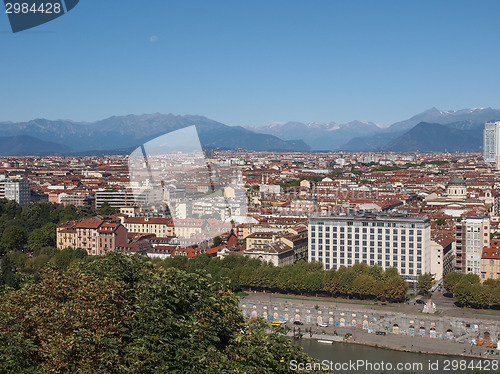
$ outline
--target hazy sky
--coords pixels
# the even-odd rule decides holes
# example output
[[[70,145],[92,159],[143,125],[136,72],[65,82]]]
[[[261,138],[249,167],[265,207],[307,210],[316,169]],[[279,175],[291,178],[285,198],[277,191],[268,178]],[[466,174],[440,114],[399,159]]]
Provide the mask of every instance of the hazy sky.
[[[28,31],[12,35],[6,14],[0,14],[1,72],[0,120],[25,120],[42,117],[51,119],[68,118],[80,121],[90,121],[116,115],[149,113],[200,114],[230,125],[261,125],[276,121],[334,121],[369,120],[386,125],[406,118],[434,106],[442,110],[476,107],[500,108],[500,1],[354,1],[202,0],[80,0],[80,4],[63,17]]]

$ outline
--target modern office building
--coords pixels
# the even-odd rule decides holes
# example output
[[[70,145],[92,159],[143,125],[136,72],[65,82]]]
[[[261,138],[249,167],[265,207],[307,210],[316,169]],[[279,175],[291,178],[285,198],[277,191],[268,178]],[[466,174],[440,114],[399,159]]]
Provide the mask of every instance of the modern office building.
[[[112,207],[118,208],[130,205],[134,205],[134,198],[131,194],[126,191],[122,190],[103,189],[95,192],[95,206],[98,210],[105,202]]]
[[[490,243],[490,222],[488,217],[470,217],[457,223],[455,227],[456,253],[456,270],[465,273],[472,273],[480,275],[481,257],[484,248],[488,248]]]
[[[24,206],[29,204],[31,200],[31,194],[29,185],[27,179],[8,179],[0,181],[0,198],[4,198],[8,200],[12,200],[16,201],[19,205]]]
[[[483,157],[485,162],[496,162],[498,157],[500,156],[500,121],[493,122],[486,122],[483,134]]]
[[[383,268],[395,267],[408,282],[413,283],[421,273],[431,273],[431,255],[430,220],[426,217],[410,217],[391,215],[374,215],[367,214],[354,216],[319,216],[310,218],[309,231],[309,246],[308,261],[321,261],[324,265],[324,270],[337,269],[342,266],[350,267],[356,263],[365,263],[371,266],[377,265]]]

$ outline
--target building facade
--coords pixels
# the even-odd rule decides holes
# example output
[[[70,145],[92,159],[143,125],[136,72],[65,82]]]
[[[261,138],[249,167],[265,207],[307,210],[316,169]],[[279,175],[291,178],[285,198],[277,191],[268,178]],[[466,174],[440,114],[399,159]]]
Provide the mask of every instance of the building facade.
[[[58,249],[62,250],[66,248],[77,248],[77,235],[75,226],[77,222],[75,221],[68,221],[58,226],[56,230],[56,244]]]
[[[295,263],[295,255],[294,248],[288,245],[281,241],[276,241],[271,243],[264,248],[260,248],[246,249],[243,254],[251,258],[258,259],[262,261],[272,263],[274,266],[281,267]]]
[[[76,247],[86,250],[89,255],[104,255],[110,251],[114,251],[119,247],[124,247],[127,243],[127,232],[124,226],[118,223],[108,222],[97,217],[93,217],[78,221],[74,226],[76,233]]]
[[[496,161],[497,156],[500,156],[500,121],[493,122],[486,122],[483,134],[483,155],[484,161],[492,163]]]
[[[465,273],[472,273],[480,275],[480,271],[481,257],[483,249],[489,246],[490,240],[490,222],[488,217],[470,217],[457,223],[455,227],[456,247],[456,270]]]
[[[106,189],[107,190],[99,190],[95,192],[95,206],[97,210],[105,203],[112,207],[119,208],[130,205],[134,205],[134,196],[126,191]]]
[[[29,204],[31,199],[31,194],[29,185],[27,179],[8,179],[0,181],[0,199],[3,198],[16,201],[19,205],[24,206]]]
[[[500,240],[491,240],[489,248],[484,248],[482,253],[481,260],[481,273],[480,277],[482,282],[488,279],[500,279]]]
[[[325,270],[332,269],[337,269],[342,266],[350,267],[357,263],[365,263],[371,266],[377,265],[383,268],[395,267],[408,282],[416,282],[419,274],[426,273],[431,273],[431,244],[430,233],[431,229],[430,220],[426,217],[407,217],[384,215],[339,216],[311,217],[309,227],[309,244],[308,261],[322,261]]]
[[[139,217],[129,217],[124,220],[124,225],[129,233],[143,233],[154,234],[158,237],[176,236],[174,224],[171,219],[167,218]]]

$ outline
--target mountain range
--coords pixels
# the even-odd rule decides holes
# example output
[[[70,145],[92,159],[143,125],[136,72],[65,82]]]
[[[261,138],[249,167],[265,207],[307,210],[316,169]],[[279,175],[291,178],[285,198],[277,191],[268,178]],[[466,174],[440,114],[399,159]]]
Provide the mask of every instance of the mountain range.
[[[406,120],[395,123],[387,127],[383,127],[372,122],[364,121],[355,121],[344,124],[338,124],[334,122],[322,123],[313,122],[306,124],[298,122],[274,123],[260,127],[250,127],[251,130],[274,135],[286,140],[292,136],[303,139],[313,150],[376,151],[380,150],[391,151],[405,151],[397,144],[403,144],[413,137],[414,149],[422,150],[430,148],[425,145],[430,139],[418,131],[413,132],[404,138],[400,139],[419,123],[427,123],[426,129],[430,130],[435,125],[443,125],[449,128],[465,131],[454,132],[453,140],[466,141],[470,134],[477,134],[481,137],[485,122],[489,121],[500,120],[500,109],[480,108],[464,109],[456,111],[441,111],[435,108],[431,108]],[[432,147],[432,151],[442,151],[447,150],[451,152],[459,151],[464,148],[455,146],[450,138],[441,138],[438,143]],[[482,144],[475,142],[471,150],[478,151],[482,148]],[[440,132],[437,126],[435,131]]]
[[[477,129],[458,129],[435,123],[420,122],[407,132],[379,148],[381,151],[404,152],[468,152],[481,150],[482,145],[482,132]]]
[[[8,139],[14,137],[19,143],[21,135],[27,137],[24,148],[21,143],[14,148],[7,147],[3,149],[3,154],[14,155],[24,154],[29,155],[45,155],[52,146],[52,154],[88,155],[97,154],[127,154],[140,145],[161,135],[186,127],[194,125],[197,129],[201,145],[206,149],[241,149],[261,151],[308,151],[312,149],[301,140],[284,140],[272,135],[257,133],[239,126],[228,126],[201,116],[179,116],[171,114],[155,114],[116,116],[92,123],[80,123],[69,120],[55,120],[37,119],[20,123],[6,122],[0,123],[0,133],[4,136],[4,141],[8,146]],[[37,139],[39,144],[32,140]],[[48,147],[47,142],[52,143]]]
[[[197,129],[201,145],[209,149],[240,149],[260,151],[390,151],[405,152],[480,151],[482,146],[482,130],[485,122],[489,121],[500,120],[500,110],[489,108],[477,108],[454,111],[442,111],[432,108],[406,120],[384,127],[368,121],[354,121],[343,124],[332,122],[324,123],[312,122],[307,124],[299,122],[274,123],[264,126],[253,127],[229,126],[202,116],[193,115],[155,114],[116,116],[90,123],[67,120],[57,120],[37,119],[25,122],[0,122],[0,155],[42,155],[53,154],[76,155],[113,154],[127,154],[137,147],[156,137],[178,129],[194,125]]]

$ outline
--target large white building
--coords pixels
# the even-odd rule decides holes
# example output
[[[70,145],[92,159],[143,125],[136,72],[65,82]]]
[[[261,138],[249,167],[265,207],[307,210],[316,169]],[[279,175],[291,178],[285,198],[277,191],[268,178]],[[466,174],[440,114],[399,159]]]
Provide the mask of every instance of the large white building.
[[[322,261],[325,270],[332,269],[337,269],[342,266],[350,267],[356,263],[365,263],[371,266],[377,265],[383,268],[395,267],[406,280],[414,283],[420,273],[431,273],[431,255],[430,220],[426,217],[408,217],[389,215],[365,215],[356,216],[339,216],[311,217],[309,227],[309,244],[308,261]]]
[[[4,198],[8,200],[12,200],[16,201],[19,205],[24,206],[29,204],[31,197],[30,188],[27,179],[8,179],[0,181],[0,198]]]
[[[484,248],[488,248],[490,243],[490,222],[488,217],[470,217],[457,223],[455,232],[456,248],[456,270],[465,273],[472,273],[480,275],[481,256]]]
[[[486,122],[483,134],[483,157],[485,162],[496,162],[498,157],[500,156],[500,121],[493,122]]]

